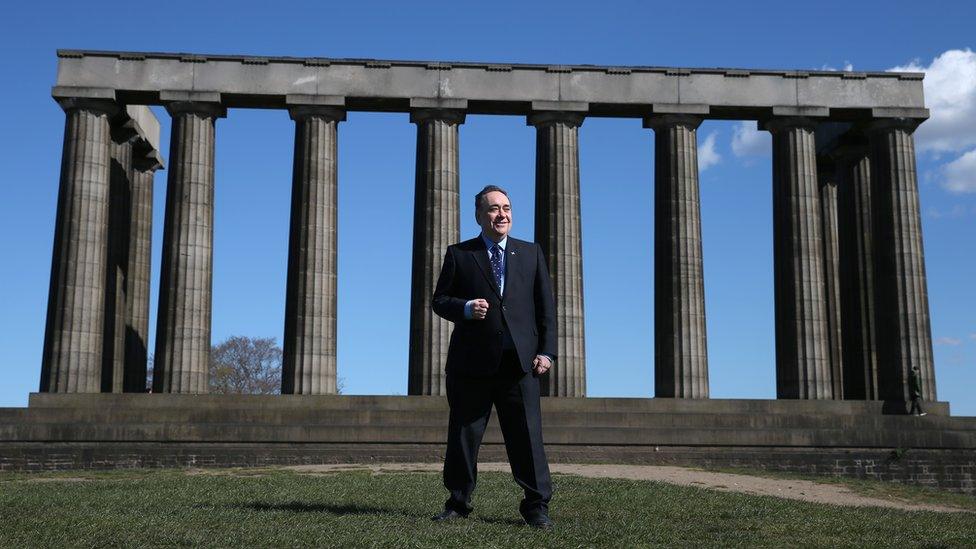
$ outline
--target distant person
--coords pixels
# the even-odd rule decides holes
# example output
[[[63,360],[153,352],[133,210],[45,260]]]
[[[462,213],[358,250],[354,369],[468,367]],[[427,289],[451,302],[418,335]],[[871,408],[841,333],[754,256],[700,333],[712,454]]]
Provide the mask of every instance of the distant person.
[[[467,517],[472,511],[471,498],[476,482],[478,452],[493,404],[497,411],[513,475],[525,494],[518,510],[528,525],[545,529],[553,527],[547,511],[552,492],[550,475],[542,439],[539,377],[550,369],[556,357],[556,323],[554,298],[546,261],[539,245],[509,237],[513,211],[506,191],[496,186],[487,186],[475,196],[475,217],[482,230],[478,237],[448,247],[431,306],[436,314],[454,323],[446,365],[446,383],[450,414],[443,478],[450,495],[441,513],[432,518],[439,522]]]
[[[921,416],[927,415],[927,413],[923,411],[920,403],[922,398],[920,378],[919,370],[917,366],[912,366],[909,373],[909,377],[911,396],[911,403],[910,414]]]

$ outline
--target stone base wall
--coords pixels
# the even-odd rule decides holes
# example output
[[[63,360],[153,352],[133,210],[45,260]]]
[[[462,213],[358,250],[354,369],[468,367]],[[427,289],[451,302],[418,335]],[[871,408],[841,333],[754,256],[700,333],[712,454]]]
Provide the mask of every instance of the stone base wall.
[[[976,495],[976,451],[967,449],[798,448],[595,446],[549,445],[546,450],[552,463],[612,463],[691,466],[707,468],[742,468],[813,475],[870,479],[920,485]],[[66,470],[100,470],[120,468],[239,467],[337,463],[439,462],[443,460],[443,444],[245,444],[223,443],[188,444],[156,443],[0,443],[0,471],[32,472]],[[506,461],[504,446],[486,443],[481,452],[482,461]]]
[[[566,447],[553,449],[552,453],[559,462],[608,462],[659,465],[676,465],[709,468],[743,468],[810,475],[869,479],[921,485],[976,495],[976,449],[904,449],[850,448],[765,448],[743,447],[698,447],[614,448],[582,448]],[[597,453],[601,451],[612,459],[597,459]]]
[[[35,471],[147,467],[231,467],[331,463],[441,462],[444,456],[448,409],[446,398],[437,396],[245,395],[109,394],[32,394],[28,408],[0,408],[0,471]],[[951,416],[945,403],[926,403],[927,417],[904,416],[901,403],[875,401],[674,399],[546,398],[542,401],[544,438],[551,462],[658,464],[721,468],[734,467],[914,483],[976,494],[976,418]],[[490,420],[480,458],[493,461],[507,460],[496,418]]]

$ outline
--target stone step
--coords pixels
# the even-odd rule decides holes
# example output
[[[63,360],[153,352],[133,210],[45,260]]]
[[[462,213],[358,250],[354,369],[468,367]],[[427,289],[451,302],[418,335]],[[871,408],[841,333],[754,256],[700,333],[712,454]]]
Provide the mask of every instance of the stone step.
[[[437,423],[402,425],[383,424],[339,423],[324,425],[281,425],[229,423],[210,423],[130,422],[114,424],[86,423],[33,423],[0,424],[0,442],[32,441],[173,442],[260,442],[283,443],[339,442],[413,443],[444,443],[447,425],[442,421]],[[670,426],[657,425],[644,427],[566,426],[546,424],[544,428],[546,444],[638,445],[822,446],[843,447],[976,448],[976,431],[969,429],[903,429],[857,430],[842,428],[791,429],[787,428],[730,428]],[[488,435],[500,441],[496,422],[492,420]]]
[[[30,407],[0,409],[0,443],[59,441],[69,442],[224,443],[242,442],[279,444],[338,443],[442,444],[446,435],[448,408],[444,397],[358,396],[107,394],[31,394]],[[922,418],[884,413],[887,402],[634,399],[580,399],[552,398],[543,400],[543,421],[547,445],[651,445],[782,446],[976,448],[976,418],[955,418],[947,415],[948,406],[931,402],[928,408],[945,411]],[[489,440],[500,440],[494,415],[488,432]]]
[[[66,407],[70,408],[118,406],[155,409],[180,407],[232,409],[337,409],[439,410],[447,408],[446,397],[432,396],[287,395],[196,395],[174,394],[70,394],[32,393],[29,398],[29,408]],[[543,397],[542,404],[544,413],[559,411],[598,412],[609,411],[663,413],[743,413],[796,415],[800,414],[879,415],[904,409],[905,402],[863,401],[727,399],[708,399],[702,400],[650,398],[555,398]],[[930,415],[949,415],[948,402],[928,402],[925,406]]]
[[[348,424],[405,426],[416,425],[446,425],[447,409],[430,410],[424,409],[410,411],[354,409],[343,410],[225,409],[168,408],[152,409],[113,406],[102,408],[46,408],[0,409],[0,423],[22,423],[107,424],[136,423],[249,424],[275,426]],[[645,427],[729,428],[830,429],[844,428],[859,430],[892,429],[911,430],[915,429],[976,428],[976,419],[939,416],[916,417],[910,416],[870,416],[829,414],[769,415],[749,413],[695,413],[673,414],[638,412],[551,412],[544,412],[544,422],[547,426],[640,428]]]

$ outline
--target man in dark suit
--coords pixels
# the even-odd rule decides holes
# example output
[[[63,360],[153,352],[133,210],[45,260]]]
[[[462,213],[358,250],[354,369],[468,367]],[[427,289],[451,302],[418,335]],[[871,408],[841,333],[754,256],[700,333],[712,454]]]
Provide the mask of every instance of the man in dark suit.
[[[455,324],[450,343],[446,367],[447,394],[450,410],[448,437],[444,468],[444,485],[451,492],[443,512],[433,518],[442,521],[465,517],[472,511],[471,497],[476,481],[478,452],[493,403],[496,409],[513,475],[526,494],[520,505],[520,513],[529,525],[541,528],[552,527],[547,511],[552,491],[549,470],[543,446],[541,425],[539,376],[550,369],[556,357],[556,325],[554,299],[545,259],[539,245],[508,237],[512,221],[511,205],[506,192],[499,187],[487,186],[475,197],[475,216],[483,231],[478,237],[448,247],[431,305],[435,313]]]

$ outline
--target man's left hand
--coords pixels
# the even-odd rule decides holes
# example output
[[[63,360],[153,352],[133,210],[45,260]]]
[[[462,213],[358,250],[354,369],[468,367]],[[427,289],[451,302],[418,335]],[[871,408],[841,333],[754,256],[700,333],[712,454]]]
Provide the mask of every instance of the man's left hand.
[[[537,355],[533,361],[533,370],[536,374],[541,375],[545,373],[550,369],[552,364],[550,359],[543,355]]]

